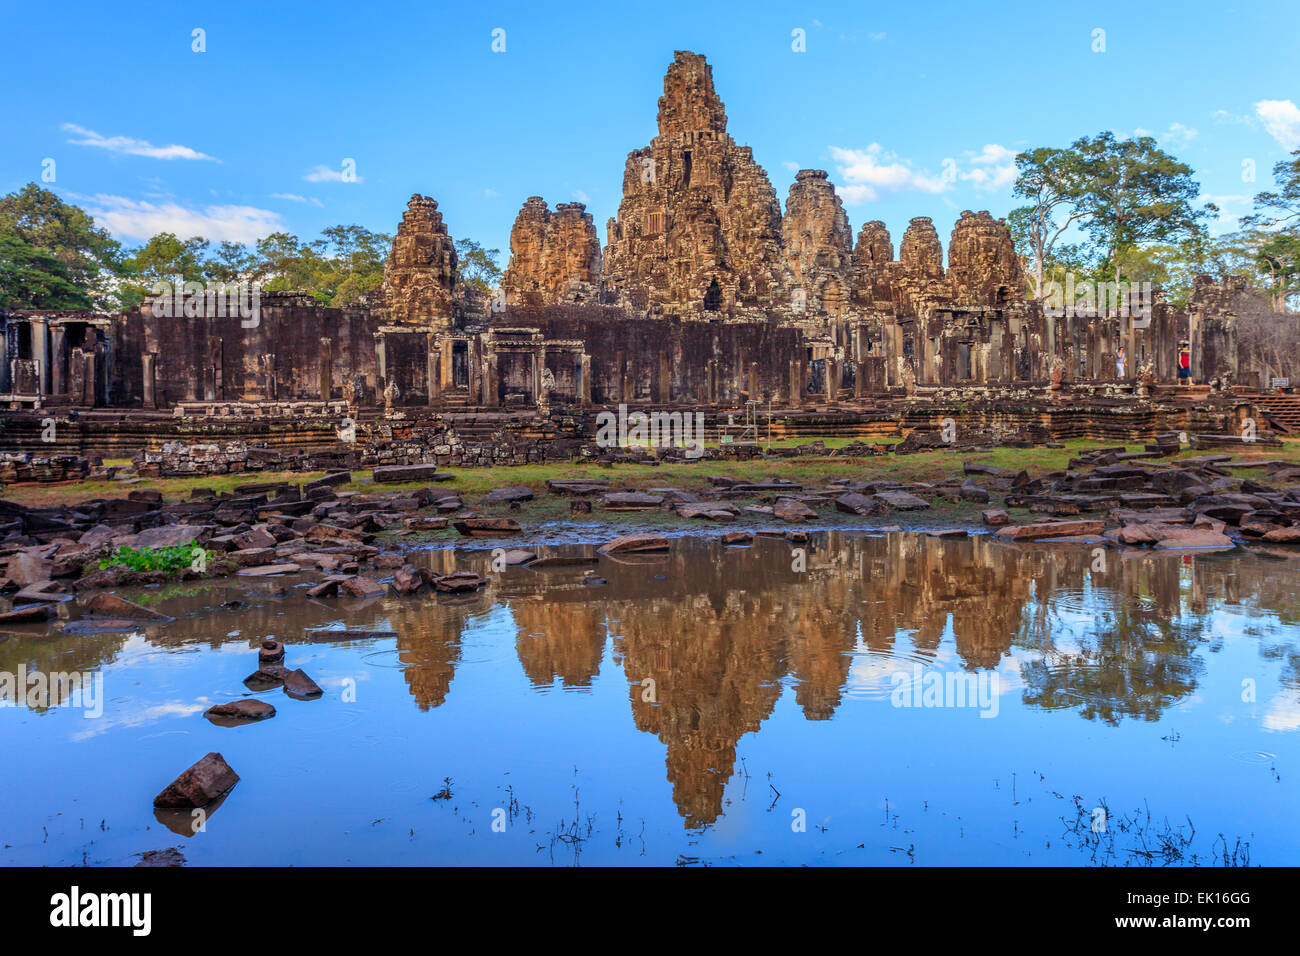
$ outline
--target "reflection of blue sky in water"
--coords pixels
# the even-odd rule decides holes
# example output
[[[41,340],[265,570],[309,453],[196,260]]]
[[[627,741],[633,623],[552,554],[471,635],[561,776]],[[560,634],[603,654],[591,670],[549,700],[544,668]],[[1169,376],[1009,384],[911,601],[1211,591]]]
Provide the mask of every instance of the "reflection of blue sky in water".
[[[742,550],[683,540],[670,560],[649,567],[607,565],[607,587],[582,588],[581,572],[511,571],[468,601],[400,598],[335,603],[250,596],[240,611],[211,607],[232,595],[181,597],[166,606],[176,623],[120,635],[16,638],[0,644],[0,665],[103,670],[105,714],[93,721],[72,710],[0,709],[0,734],[14,762],[0,807],[0,863],[131,863],[135,852],[181,844],[192,863],[573,863],[672,863],[681,855],[724,863],[1142,863],[1121,840],[1101,854],[1066,825],[1104,800],[1114,820],[1141,807],[1172,824],[1191,818],[1201,836],[1179,862],[1214,862],[1210,834],[1250,842],[1252,863],[1288,863],[1300,858],[1300,828],[1294,823],[1300,714],[1295,558],[1142,556],[1093,575],[1088,550],[1023,550],[970,541],[816,535],[806,576],[789,572],[788,543],[770,540]],[[256,642],[269,635],[288,642],[288,667],[305,669],[327,692],[320,701],[295,702],[276,690],[258,695],[280,711],[269,723],[232,729],[214,727],[200,716],[205,707],[244,695],[242,680],[256,668]],[[159,827],[148,804],[171,778],[211,749],[222,752],[243,779],[200,836],[186,840]],[[997,718],[982,719],[978,707],[893,707],[895,674],[911,679],[921,676],[996,680]],[[302,643],[305,628],[396,631],[399,639]],[[576,845],[555,840],[562,821],[589,823],[594,836]],[[506,834],[491,833],[491,810],[513,808]],[[641,701],[646,675],[656,677],[657,701]],[[808,832],[790,830],[794,809],[806,811]],[[431,801],[450,777],[453,800]]]

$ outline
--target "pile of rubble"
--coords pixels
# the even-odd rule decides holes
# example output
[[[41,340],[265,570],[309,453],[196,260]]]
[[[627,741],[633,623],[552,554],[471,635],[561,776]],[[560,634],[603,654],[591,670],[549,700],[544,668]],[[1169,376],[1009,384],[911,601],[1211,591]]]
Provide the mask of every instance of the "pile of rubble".
[[[102,461],[97,458],[92,459],[74,455],[39,455],[24,453],[0,453],[0,484],[10,484],[18,482],[54,482],[85,479],[91,476],[92,470],[102,465]]]

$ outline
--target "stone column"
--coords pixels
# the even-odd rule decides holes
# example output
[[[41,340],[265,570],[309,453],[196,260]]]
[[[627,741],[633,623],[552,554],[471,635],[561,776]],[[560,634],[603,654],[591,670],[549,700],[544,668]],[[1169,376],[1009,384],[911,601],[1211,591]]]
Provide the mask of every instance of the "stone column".
[[[93,350],[83,353],[84,371],[83,401],[86,406],[92,407],[96,405],[97,388],[96,367],[96,355]]]
[[[320,340],[319,363],[319,396],[321,401],[328,402],[331,396],[333,375],[332,360],[332,339],[327,337]]]
[[[428,406],[435,406],[439,401],[441,394],[441,364],[440,351],[437,344],[438,338],[435,333],[430,332],[426,334],[426,362],[427,402]]]
[[[750,362],[748,368],[748,398],[752,401],[757,401],[761,398],[759,380],[759,366],[757,362]]]
[[[267,353],[262,356],[262,361],[264,369],[264,392],[265,398],[269,401],[275,401],[277,392],[277,384],[275,374],[275,357],[274,353]]]
[[[8,337],[8,331],[7,326],[0,326],[0,393],[6,393],[10,391],[9,378],[9,362],[7,341]]]
[[[145,353],[142,357],[143,405],[145,409],[157,409],[156,398],[156,353]]]
[[[454,388],[453,371],[454,338],[450,335],[445,334],[440,337],[441,384],[442,389]]]
[[[386,333],[378,332],[374,334],[376,362],[376,390],[378,395],[382,396],[387,388],[387,378]]]
[[[66,339],[66,329],[60,325],[54,325],[50,329],[52,344],[50,359],[50,372],[51,394],[60,395],[65,394],[67,390],[65,363],[70,359],[65,355]]]
[[[483,404],[490,407],[499,406],[499,354],[495,349],[489,348],[487,352],[486,369],[485,393],[482,397]]]
[[[671,374],[668,356],[666,352],[660,354],[658,364],[656,385],[654,399],[657,403],[666,404],[671,403]]]
[[[860,360],[855,363],[854,369],[855,373],[854,392],[855,399],[861,399],[865,397],[866,387],[865,388],[866,365],[865,360]]]
[[[615,358],[614,369],[618,387],[617,402],[622,403],[628,403],[626,364],[626,353],[623,351],[616,351]]]
[[[789,395],[788,404],[795,409],[801,406],[803,396],[801,384],[801,362],[797,359],[791,359],[789,363]]]
[[[467,348],[466,357],[468,376],[468,391],[470,403],[483,403],[483,360],[481,340],[477,335],[469,340]]]
[[[825,381],[824,385],[826,400],[829,404],[837,401],[840,382],[840,364],[838,360],[828,357],[824,363],[824,369]]]
[[[31,321],[30,328],[31,335],[32,357],[37,361],[37,395],[45,395],[48,390],[47,384],[48,380],[49,352],[47,340],[48,320],[44,318],[36,318]]]

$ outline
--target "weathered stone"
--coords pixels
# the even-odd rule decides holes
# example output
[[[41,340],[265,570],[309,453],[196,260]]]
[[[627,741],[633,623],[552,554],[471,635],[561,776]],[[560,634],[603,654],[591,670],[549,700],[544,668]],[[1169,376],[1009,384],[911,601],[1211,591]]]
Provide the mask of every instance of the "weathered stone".
[[[669,541],[662,536],[654,534],[633,534],[619,537],[602,545],[598,550],[603,553],[612,554],[657,552],[669,550]]]
[[[193,809],[205,807],[230,791],[240,779],[238,775],[228,764],[220,753],[211,752],[182,773],[155,798],[153,804],[157,809]]]
[[[302,670],[298,669],[285,674],[283,680],[284,691],[287,695],[296,699],[312,699],[320,697],[323,693],[323,689]]]
[[[906,492],[885,490],[876,492],[873,497],[891,508],[898,510],[918,510],[931,507],[928,501]]]
[[[87,605],[87,610],[91,615],[126,620],[138,620],[168,622],[174,619],[152,609],[142,606],[111,593],[101,593],[94,596]]]
[[[549,306],[563,303],[595,301],[601,277],[601,251],[599,239],[590,214],[586,213],[583,203],[560,203],[552,215],[544,199],[534,196],[527,199],[515,222],[510,235],[510,260],[501,284],[508,305],[533,306]]]
[[[493,537],[503,535],[520,533],[522,529],[518,522],[509,518],[466,518],[452,522],[459,534],[474,537]]]
[[[273,706],[257,699],[247,698],[212,706],[203,714],[208,720],[221,725],[263,720],[274,717],[277,713]]]
[[[998,538],[1012,540],[1029,540],[1100,535],[1106,523],[1100,520],[1078,520],[1001,527],[995,534]]]

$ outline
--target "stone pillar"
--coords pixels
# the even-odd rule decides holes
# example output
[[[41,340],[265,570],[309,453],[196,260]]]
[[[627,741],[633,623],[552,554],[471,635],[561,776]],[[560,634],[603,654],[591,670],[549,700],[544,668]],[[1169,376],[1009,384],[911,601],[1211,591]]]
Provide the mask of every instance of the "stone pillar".
[[[708,403],[714,405],[718,403],[718,371],[716,359],[709,359],[706,363],[707,387]]]
[[[534,349],[530,354],[530,387],[533,403],[539,405],[543,403],[541,366],[542,362],[540,350]]]
[[[748,368],[748,398],[752,401],[758,401],[761,397],[759,381],[759,363],[750,361]]]
[[[37,362],[37,395],[47,394],[48,390],[47,384],[48,380],[49,352],[47,340],[48,320],[44,318],[34,318],[30,325],[32,356]]]
[[[145,409],[157,409],[156,388],[156,353],[149,352],[142,355],[143,405]]]
[[[801,384],[801,364],[799,359],[791,359],[789,363],[789,395],[788,404],[794,408],[801,407],[803,395]]]
[[[83,389],[83,403],[89,407],[94,407],[96,403],[97,390],[96,367],[96,353],[92,350],[81,354],[84,365]]]
[[[67,389],[67,377],[65,373],[65,364],[71,358],[65,355],[66,341],[66,329],[60,325],[54,325],[50,329],[52,344],[50,359],[50,372],[51,394],[58,395],[66,394]]]
[[[374,333],[376,361],[376,391],[379,396],[383,395],[386,389],[387,379],[386,334],[382,332]]]
[[[277,392],[277,384],[275,374],[275,357],[274,353],[267,353],[262,356],[264,383],[264,392],[265,398],[269,401],[275,401]]]
[[[454,387],[453,376],[453,364],[454,338],[450,335],[443,334],[440,339],[441,377],[441,386],[445,389]]]
[[[618,350],[615,354],[614,370],[617,383],[617,392],[616,401],[620,403],[627,403],[629,399],[627,392],[626,353]]]
[[[0,326],[0,393],[7,393],[10,391],[9,379],[9,362],[7,342],[8,334],[7,326]]]
[[[484,394],[482,400],[484,405],[491,407],[499,406],[499,355],[495,349],[489,348],[487,352]]]
[[[332,358],[332,339],[327,337],[320,340],[319,361],[319,396],[321,401],[328,402],[331,398],[333,377]]]
[[[426,333],[426,366],[427,404],[432,407],[438,403],[441,393],[441,376],[440,353],[437,344],[438,338],[434,332]]]
[[[824,369],[825,381],[824,385],[826,400],[829,404],[837,401],[840,384],[840,364],[838,360],[828,357],[824,363]]]
[[[663,404],[671,403],[671,374],[668,354],[665,352],[660,354],[658,364],[657,375],[653,397],[656,402]]]
[[[468,374],[468,385],[469,401],[476,403],[483,403],[483,359],[481,339],[476,336],[470,339],[467,347],[466,358]]]
[[[575,354],[575,372],[578,402],[581,406],[585,407],[591,404],[590,356],[584,352]]]

